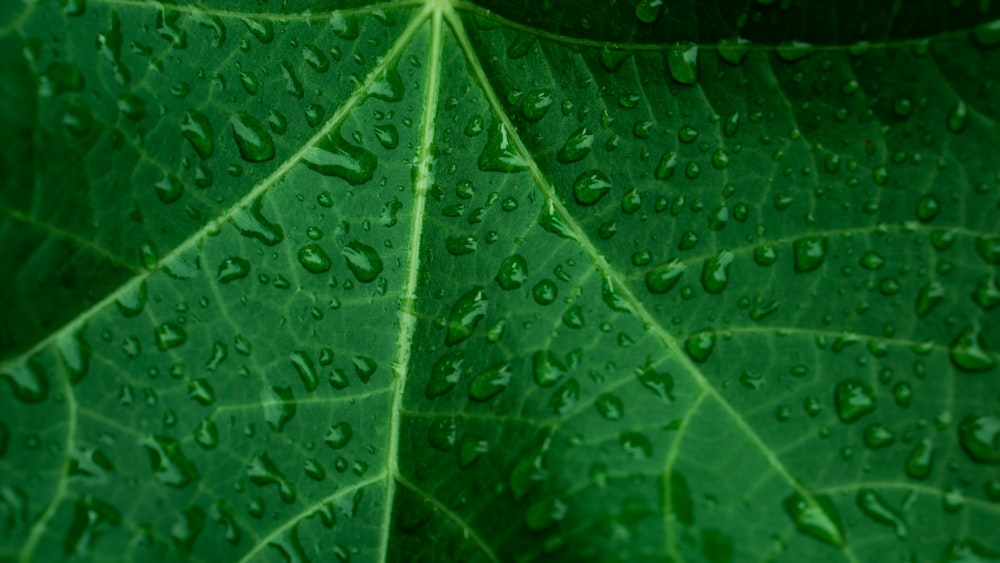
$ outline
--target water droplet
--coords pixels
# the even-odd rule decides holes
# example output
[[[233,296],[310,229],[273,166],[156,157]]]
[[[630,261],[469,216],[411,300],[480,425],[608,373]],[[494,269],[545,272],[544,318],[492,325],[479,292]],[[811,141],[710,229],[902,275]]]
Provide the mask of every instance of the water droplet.
[[[430,400],[448,393],[457,385],[462,378],[468,376],[469,371],[464,361],[464,351],[457,350],[442,355],[436,362],[433,368],[425,390],[425,396]]]
[[[533,372],[536,384],[542,387],[549,387],[555,384],[566,375],[567,371],[566,366],[554,355],[547,350],[539,350],[534,353],[532,358]]]
[[[354,368],[356,374],[362,383],[367,384],[379,366],[376,361],[369,357],[361,355],[356,355],[351,358],[351,362]]]
[[[558,294],[558,288],[552,280],[543,277],[534,287],[532,292],[534,300],[540,305],[548,305],[554,302]]]
[[[959,100],[951,109],[947,117],[947,127],[950,132],[957,134],[962,132],[966,129],[968,122],[967,108],[964,101]]]
[[[989,311],[1000,305],[1000,285],[992,274],[987,274],[979,278],[977,287],[973,294],[973,299],[975,303],[985,311]]]
[[[312,273],[318,274],[326,272],[330,270],[332,266],[332,261],[328,254],[318,244],[310,243],[300,248],[297,254],[298,261],[306,270]]]
[[[801,273],[809,272],[818,268],[823,262],[827,253],[827,238],[824,236],[811,236],[798,239],[793,243],[794,257],[794,268],[796,272]]]
[[[682,48],[679,47],[668,50],[666,57],[667,59],[667,64],[671,77],[679,83],[687,85],[695,84],[697,80],[698,70],[698,45],[692,44]]]
[[[294,486],[276,466],[266,453],[261,453],[252,458],[246,469],[246,474],[250,482],[255,485],[263,487],[263,486],[274,485],[278,487],[280,498],[286,503],[293,503],[296,497],[296,490]]]
[[[728,269],[735,257],[733,253],[728,251],[723,251],[714,257],[705,260],[703,267],[701,279],[704,289],[711,294],[719,294],[725,289],[728,283]]]
[[[257,198],[249,208],[240,210],[233,218],[234,224],[241,234],[258,240],[267,246],[274,246],[284,239],[283,229],[278,225],[267,220],[262,213],[262,198]]]
[[[687,270],[687,265],[681,262],[677,259],[664,263],[656,267],[645,275],[645,283],[648,290],[654,294],[661,294],[666,293],[672,289],[680,281],[682,274]]]
[[[476,326],[485,316],[488,308],[488,300],[485,293],[485,288],[477,286],[460,297],[451,308],[445,345],[452,346],[470,338]]]
[[[483,171],[513,172],[528,170],[528,161],[518,152],[516,147],[509,138],[507,129],[498,121],[494,121],[490,128],[487,142],[478,158],[478,168]]]
[[[194,438],[196,443],[204,449],[208,450],[213,449],[218,446],[219,440],[217,427],[214,421],[210,418],[206,418],[201,421],[194,432]]]
[[[260,403],[264,412],[264,416],[270,428],[275,432],[281,432],[286,424],[293,418],[297,410],[297,405],[293,391],[290,386],[280,387],[276,385],[262,388],[260,395]]]
[[[469,397],[478,401],[486,401],[496,396],[506,389],[509,384],[510,380],[512,374],[510,364],[506,363],[500,363],[489,367],[473,377],[469,386]]]
[[[884,267],[885,261],[881,255],[872,251],[867,251],[858,262],[864,268],[871,271],[878,270]]]
[[[601,416],[606,419],[612,421],[621,419],[624,415],[624,406],[622,401],[617,396],[607,393],[597,397],[595,401],[595,406]]]
[[[275,155],[275,149],[273,140],[270,134],[259,121],[245,112],[240,112],[230,117],[230,120],[234,138],[242,158],[249,162],[261,162],[271,160]]]
[[[977,252],[983,260],[992,265],[1000,265],[1000,237],[978,237],[975,242],[975,247]]]
[[[377,80],[372,84],[368,93],[371,97],[390,102],[397,102],[402,100],[405,94],[405,86],[401,76],[397,68],[393,65],[379,75]]]
[[[619,436],[619,443],[621,447],[630,458],[638,460],[647,459],[652,456],[653,450],[652,444],[648,437],[640,433],[632,431],[624,431]]]
[[[557,156],[557,160],[562,163],[566,164],[580,161],[584,158],[591,152],[594,139],[594,134],[584,127],[572,133],[558,152]]]
[[[181,196],[184,190],[184,182],[174,174],[167,174],[159,181],[154,185],[158,199],[165,204],[169,204],[178,200]]]
[[[188,381],[187,387],[189,398],[202,405],[208,406],[214,403],[216,399],[214,390],[206,378],[196,378]]]
[[[62,540],[65,555],[85,559],[94,554],[89,553],[92,543],[111,526],[119,526],[122,521],[120,512],[110,504],[88,495],[78,496],[73,511],[73,518]],[[11,494],[4,490],[4,504],[8,504],[15,508],[21,499],[16,499],[13,503],[8,499]],[[17,514],[13,509],[8,514]],[[16,489],[12,489],[16,493],[20,492]]]
[[[929,222],[938,216],[940,209],[940,203],[938,199],[932,195],[926,194],[919,199],[916,212],[918,219],[922,222]]]
[[[666,151],[661,157],[655,170],[654,175],[656,179],[661,181],[669,179],[675,172],[678,158],[676,153],[673,151]]]
[[[49,388],[48,376],[43,366],[33,358],[25,362],[19,362],[9,367],[0,374],[0,380],[7,380],[12,388],[15,397],[19,400],[26,403],[37,403],[42,401],[48,396]]]
[[[1000,562],[1000,553],[986,547],[972,540],[964,539],[960,539],[954,541],[947,547],[938,560],[941,563],[979,563]]]
[[[933,309],[937,305],[942,301],[945,295],[945,291],[943,286],[940,282],[932,281],[923,286],[919,291],[917,297],[915,307],[916,312],[919,318],[925,318]]]
[[[339,177],[345,180],[352,185],[358,185],[366,183],[373,177],[377,162],[375,154],[362,147],[351,144],[341,137],[339,133],[333,132],[322,137],[316,145],[308,148],[303,155],[303,160],[307,167],[323,175]]]
[[[449,451],[454,445],[457,439],[458,427],[453,418],[442,418],[432,423],[428,429],[428,441],[432,447],[441,451]]]
[[[544,117],[553,102],[551,95],[551,90],[547,88],[541,88],[528,93],[524,98],[521,104],[522,113],[527,120],[532,121],[538,121]]]
[[[175,323],[167,322],[157,326],[154,332],[156,344],[159,350],[164,351],[181,346],[186,342],[186,333],[184,329]]]
[[[958,426],[958,433],[961,446],[966,453],[974,462],[978,463],[995,465],[1000,464],[1000,417],[992,415],[967,415]]]
[[[638,19],[644,23],[649,24],[653,23],[659,18],[663,5],[663,0],[640,0],[635,9],[635,14]]]
[[[250,271],[250,265],[249,261],[243,258],[234,256],[223,260],[218,267],[217,280],[222,283],[229,283],[233,281],[247,277]]]
[[[328,429],[324,437],[325,443],[332,449],[342,449],[349,443],[353,436],[353,430],[349,423],[343,421],[331,425]]]
[[[827,495],[814,496],[810,498],[795,492],[783,501],[783,507],[794,523],[798,531],[835,547],[843,547],[846,541],[840,517],[833,503]]]
[[[380,275],[383,270],[383,263],[380,256],[374,248],[357,240],[352,240],[346,244],[342,252],[346,260],[348,267],[357,280],[364,283],[368,283],[373,281]]]
[[[166,436],[155,435],[139,440],[139,445],[143,446],[148,450],[151,468],[160,483],[177,488],[183,488],[199,479],[199,474],[195,467],[183,453],[179,442]]]
[[[968,326],[963,331],[951,344],[949,352],[951,360],[958,368],[968,372],[983,372],[992,370],[996,364],[996,360],[983,348],[980,334],[981,326],[977,323]]]
[[[394,124],[378,125],[374,129],[376,137],[382,146],[387,149],[396,149],[399,143],[399,134],[398,129]]]
[[[907,458],[905,469],[907,475],[915,479],[921,480],[925,479],[930,475],[933,465],[935,449],[933,443],[930,439],[924,439],[915,446]]]
[[[495,279],[503,290],[513,290],[521,287],[528,277],[527,263],[524,257],[519,254],[514,254],[504,259],[500,266],[499,271]]]
[[[716,333],[710,329],[705,329],[694,334],[688,337],[685,342],[685,348],[689,356],[697,362],[702,363],[706,362],[714,350],[716,339]]]
[[[185,115],[185,119],[181,126],[182,136],[188,140],[201,158],[208,158],[212,153],[214,149],[214,135],[211,123],[205,114],[195,109],[189,109]]]
[[[475,252],[478,246],[477,240],[471,235],[458,235],[456,236],[448,236],[445,241],[446,250],[453,256],[459,256],[469,254]]]
[[[314,391],[318,387],[319,375],[311,358],[305,351],[297,350],[290,354],[289,358],[295,370],[298,374],[302,381],[306,390],[310,392]]]
[[[61,362],[72,384],[76,384],[86,375],[92,353],[91,345],[84,339],[84,330],[77,330],[62,333],[57,340],[57,345]]]
[[[241,18],[241,21],[245,24],[248,29],[261,43],[266,44],[270,43],[274,37],[273,25],[271,20],[265,19],[260,21],[247,18]]]
[[[872,489],[865,488],[859,490],[856,496],[856,504],[863,513],[876,522],[893,527],[898,538],[903,538],[907,536],[907,527],[901,516],[883,499]]]
[[[838,415],[843,422],[853,422],[863,416],[874,411],[876,407],[876,400],[874,391],[870,385],[855,378],[847,378],[837,384],[834,391],[834,397]]]
[[[886,447],[894,443],[895,439],[891,429],[880,423],[874,423],[867,426],[864,430],[864,441],[867,448],[876,449]]]

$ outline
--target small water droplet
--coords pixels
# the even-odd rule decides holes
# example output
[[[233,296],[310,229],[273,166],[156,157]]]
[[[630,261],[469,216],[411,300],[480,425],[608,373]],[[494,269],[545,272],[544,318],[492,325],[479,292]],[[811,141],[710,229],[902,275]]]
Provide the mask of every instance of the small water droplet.
[[[524,257],[519,254],[513,254],[505,259],[501,264],[495,279],[503,290],[513,290],[521,287],[528,277],[528,272],[527,263]]]
[[[698,45],[692,44],[685,47],[678,47],[668,50],[666,57],[669,71],[672,78],[681,84],[690,85],[697,83],[698,67]]]
[[[981,326],[977,323],[967,326],[952,343],[949,353],[952,362],[963,371],[972,372],[983,372],[992,370],[996,364],[996,360],[983,348],[981,335]]]
[[[726,288],[729,278],[729,267],[735,257],[733,253],[728,251],[723,251],[714,257],[705,260],[702,272],[701,281],[704,288],[709,294],[719,294]]]
[[[275,149],[273,140],[270,134],[259,121],[245,112],[240,112],[230,117],[230,120],[234,138],[242,158],[249,162],[261,162],[271,160],[275,155]]]
[[[319,375],[311,358],[305,351],[297,350],[290,354],[289,358],[295,370],[301,379],[306,390],[310,392],[314,391],[318,387]]]
[[[839,418],[844,422],[853,422],[861,417],[874,411],[876,407],[876,399],[872,387],[856,378],[847,378],[837,384],[834,391],[835,402]]]
[[[383,270],[383,263],[381,258],[375,248],[356,240],[352,240],[346,244],[342,252],[348,267],[357,280],[364,283],[368,283],[373,281],[380,275]]]
[[[353,429],[349,423],[342,421],[333,424],[329,426],[323,440],[330,448],[335,450],[344,448],[351,440],[353,436]]]
[[[469,395],[473,400],[482,401],[486,401],[496,396],[506,389],[509,384],[512,375],[510,363],[500,363],[489,367],[473,377],[469,386]]]
[[[835,547],[841,547],[845,545],[846,539],[839,514],[830,498],[825,495],[821,495],[809,497],[797,492],[787,497],[783,502],[784,509],[794,523],[798,531]]]
[[[687,268],[687,264],[681,263],[677,258],[668,262],[661,264],[646,274],[645,279],[645,283],[648,290],[654,294],[661,294],[666,293],[676,286]]]
[[[799,273],[804,273],[812,271],[820,267],[825,259],[827,252],[827,238],[824,236],[811,236],[798,239],[793,243],[794,259],[794,270]]]
[[[706,362],[713,352],[716,341],[716,333],[710,329],[705,329],[694,334],[688,337],[685,342],[685,348],[689,356],[697,362],[702,363]]]
[[[225,259],[221,262],[218,268],[217,276],[217,280],[222,283],[229,283],[233,281],[247,277],[250,271],[250,265],[249,260],[236,256]]]
[[[330,270],[332,266],[332,261],[329,255],[318,244],[310,243],[300,248],[297,254],[298,261],[306,270],[312,273],[318,274],[326,272]]]
[[[156,327],[154,333],[156,344],[159,350],[164,351],[178,347],[182,345],[186,342],[187,336],[185,330],[180,326],[171,322],[167,322]]]
[[[580,161],[584,158],[591,152],[594,139],[594,134],[584,127],[577,130],[569,136],[557,154],[557,160],[562,163],[566,164]]]
[[[432,369],[425,391],[425,395],[429,400],[447,394],[457,385],[462,378],[468,376],[469,371],[464,361],[464,351],[456,350],[442,355],[436,362]]]
[[[958,426],[958,433],[961,446],[968,456],[976,463],[995,465],[1000,464],[1000,417],[992,415],[967,415]]]
[[[453,346],[469,338],[477,325],[485,316],[488,309],[488,300],[483,287],[477,286],[457,299],[450,312],[446,341],[446,345]]]

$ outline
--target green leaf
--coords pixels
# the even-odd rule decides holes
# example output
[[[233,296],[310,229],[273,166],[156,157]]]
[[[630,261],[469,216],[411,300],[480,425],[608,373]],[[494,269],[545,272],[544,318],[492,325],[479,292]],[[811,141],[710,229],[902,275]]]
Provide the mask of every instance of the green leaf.
[[[1000,378],[1000,160],[1000,5],[995,2],[757,2],[360,0],[213,1],[37,0],[0,5],[0,120],[4,133],[0,171],[0,560],[589,561],[761,561],[994,560],[1000,557]]]

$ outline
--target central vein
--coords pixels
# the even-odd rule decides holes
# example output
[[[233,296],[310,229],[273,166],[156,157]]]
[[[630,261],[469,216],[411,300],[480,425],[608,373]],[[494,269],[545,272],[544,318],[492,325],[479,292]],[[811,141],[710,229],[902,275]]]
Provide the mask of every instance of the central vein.
[[[388,557],[394,495],[397,487],[400,423],[400,417],[408,375],[413,336],[416,328],[417,288],[426,199],[433,180],[433,165],[431,153],[438,100],[442,44],[442,22],[443,12],[451,9],[447,0],[430,0],[425,11],[430,11],[432,37],[428,51],[427,79],[423,105],[424,109],[420,144],[415,164],[414,201],[411,220],[410,245],[406,267],[407,277],[401,296],[396,356],[393,365],[392,401],[386,451],[386,490],[384,502],[384,517],[381,527],[380,550],[380,561],[387,561]]]

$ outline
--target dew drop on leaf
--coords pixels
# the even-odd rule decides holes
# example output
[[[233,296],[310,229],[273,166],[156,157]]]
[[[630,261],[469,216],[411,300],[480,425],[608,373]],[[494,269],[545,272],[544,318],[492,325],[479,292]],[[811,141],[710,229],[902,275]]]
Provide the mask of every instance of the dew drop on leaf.
[[[361,185],[372,179],[377,165],[377,159],[375,154],[364,148],[350,143],[341,137],[339,133],[333,132],[322,137],[315,145],[308,148],[303,155],[303,160],[307,167],[323,175],[339,177],[345,180],[352,185]]]
[[[260,392],[260,403],[264,413],[264,417],[272,431],[281,432],[286,424],[295,416],[297,409],[297,403],[292,388],[288,386],[265,386]]]
[[[876,407],[876,401],[873,389],[867,384],[855,378],[848,378],[838,383],[835,388],[835,402],[839,418],[845,422],[852,422],[865,415],[874,411]]]
[[[541,387],[550,387],[556,383],[566,375],[567,371],[566,366],[554,355],[547,350],[539,350],[534,353],[532,357],[532,362],[534,379],[537,385]]]
[[[262,487],[272,485],[278,487],[280,498],[286,503],[291,503],[295,501],[296,497],[296,488],[277,467],[266,453],[260,453],[252,458],[246,468],[246,474],[250,482],[255,485]]]
[[[298,262],[308,271],[315,274],[323,273],[330,270],[332,266],[332,260],[319,244],[311,243],[301,247],[297,254]]]
[[[735,257],[733,253],[728,251],[722,251],[717,255],[704,261],[701,279],[704,289],[711,294],[720,294],[726,287],[729,280],[729,267]]]
[[[270,134],[258,120],[245,112],[240,112],[230,117],[230,122],[236,144],[242,158],[249,162],[261,162],[273,159],[275,155],[275,149],[273,139]]]
[[[698,45],[693,44],[683,47],[674,47],[667,51],[666,59],[670,75],[674,80],[681,84],[688,85],[692,85],[697,82],[698,72]]]
[[[469,338],[477,325],[485,316],[488,308],[488,300],[483,287],[477,286],[457,299],[451,309],[448,323],[446,345],[453,346]]]
[[[473,400],[480,401],[486,401],[496,396],[505,390],[509,384],[512,374],[510,363],[500,363],[491,366],[474,376],[471,380],[469,386],[469,395]]]
[[[819,268],[825,259],[827,252],[827,238],[824,236],[810,236],[797,239],[793,242],[794,262],[794,268],[796,272],[801,273],[809,272]]]
[[[463,351],[458,350],[443,354],[434,364],[425,391],[425,395],[429,400],[447,394],[459,383],[462,378],[468,376],[468,369],[465,364]]]
[[[251,266],[248,260],[237,256],[225,259],[221,262],[218,268],[217,276],[217,280],[222,283],[229,283],[236,280],[245,278],[249,274]]]
[[[795,493],[783,499],[783,507],[798,531],[835,547],[841,547],[845,545],[846,541],[840,517],[831,499],[824,495],[808,497],[800,493]]]
[[[949,355],[953,364],[960,369],[967,372],[983,372],[992,370],[996,364],[996,360],[982,347],[981,328],[980,324],[973,324],[965,328],[951,344]]]
[[[189,141],[192,146],[201,158],[208,158],[213,153],[214,147],[214,133],[211,123],[206,115],[199,111],[194,109],[190,109],[186,112],[184,121],[181,126],[182,136]]]
[[[909,477],[920,480],[926,479],[930,475],[933,465],[935,450],[933,442],[929,439],[924,439],[917,443],[911,451],[906,461],[905,468],[905,472]]]
[[[557,160],[562,163],[566,164],[580,161],[591,152],[594,139],[594,134],[585,127],[577,130],[569,136],[560,149],[557,154]]]
[[[685,342],[685,349],[690,357],[697,362],[702,363],[706,362],[713,352],[716,340],[716,333],[710,329],[705,329],[694,334],[688,337]]]
[[[332,449],[342,449],[349,443],[353,436],[353,430],[350,424],[342,421],[331,425],[327,430],[324,439],[325,443]]]
[[[380,275],[383,270],[383,262],[377,251],[373,247],[356,240],[352,240],[346,244],[342,252],[349,269],[358,281],[365,283],[372,282]]]
[[[859,490],[856,496],[856,503],[860,511],[877,523],[892,527],[897,537],[902,538],[906,537],[908,533],[907,527],[905,522],[896,510],[890,507],[888,503],[872,489],[865,488]]]
[[[166,485],[177,488],[183,488],[190,484],[199,480],[199,474],[196,468],[184,454],[178,441],[162,435],[151,435],[138,442],[148,450],[150,464],[157,480]]]
[[[995,465],[1000,464],[1000,416],[990,415],[968,415],[958,424],[958,434],[960,443],[963,449],[972,460],[977,463]]]
[[[499,121],[495,120],[489,129],[488,139],[478,158],[478,166],[480,170],[485,171],[507,172],[508,173],[528,170],[528,161],[518,151],[505,126]],[[467,128],[466,133],[470,133]]]
[[[664,263],[656,267],[645,275],[645,283],[648,290],[654,294],[661,294],[669,292],[680,280],[688,266],[677,259]]]
[[[186,331],[180,326],[175,323],[167,322],[158,326],[154,331],[155,341],[159,350],[166,351],[183,345],[187,339]]]
[[[296,350],[288,356],[296,372],[302,381],[306,391],[312,392],[318,387],[319,375],[311,357],[305,352],[301,350]]]

